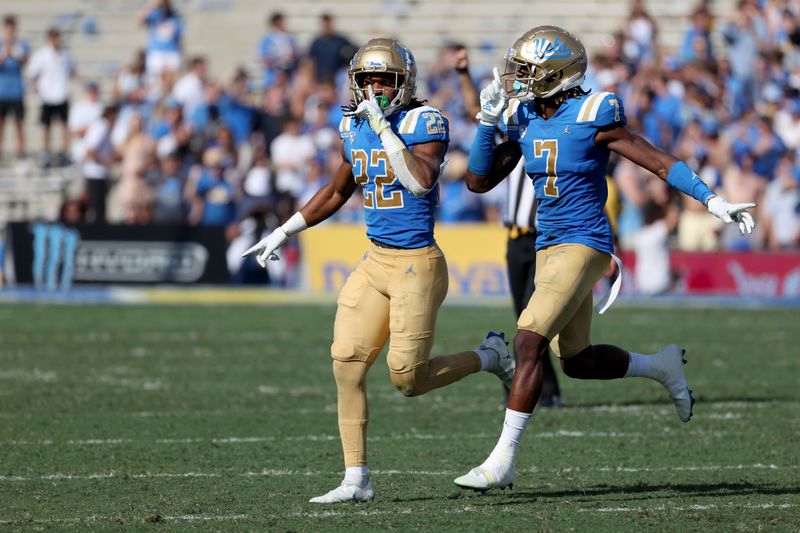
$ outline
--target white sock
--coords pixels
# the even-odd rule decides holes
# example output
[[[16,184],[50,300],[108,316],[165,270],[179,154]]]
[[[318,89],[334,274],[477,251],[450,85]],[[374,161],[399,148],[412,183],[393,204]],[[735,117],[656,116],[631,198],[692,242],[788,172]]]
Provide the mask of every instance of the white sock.
[[[365,486],[368,480],[368,466],[356,466],[354,467],[346,467],[344,482],[357,485],[361,487]]]
[[[498,360],[498,354],[494,350],[488,349],[477,349],[473,351],[480,357],[481,370],[485,370],[489,367],[495,366]]]
[[[489,457],[490,460],[496,460],[501,462],[513,464],[517,450],[526,427],[531,418],[531,414],[515,411],[507,408],[505,416],[502,432],[497,444]]]
[[[653,379],[656,379],[652,367],[652,356],[629,352],[629,363],[628,368],[624,377],[645,377]]]

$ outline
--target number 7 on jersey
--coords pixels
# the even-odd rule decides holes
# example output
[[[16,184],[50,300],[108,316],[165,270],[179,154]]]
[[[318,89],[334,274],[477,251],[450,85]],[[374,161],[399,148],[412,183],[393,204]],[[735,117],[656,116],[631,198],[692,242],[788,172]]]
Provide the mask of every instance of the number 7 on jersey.
[[[558,143],[557,139],[538,139],[534,141],[534,156],[538,158],[542,157],[546,155],[546,165],[547,179],[544,188],[544,194],[548,197],[559,197],[559,192],[556,183],[558,177],[556,173],[556,169],[558,154]]]

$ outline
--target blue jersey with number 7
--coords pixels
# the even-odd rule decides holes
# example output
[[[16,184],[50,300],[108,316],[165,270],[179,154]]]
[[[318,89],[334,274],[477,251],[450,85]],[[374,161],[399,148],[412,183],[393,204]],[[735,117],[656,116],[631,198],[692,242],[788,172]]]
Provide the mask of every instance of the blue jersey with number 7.
[[[610,151],[604,147],[595,145],[595,136],[600,128],[627,124],[622,102],[614,93],[601,92],[567,99],[552,117],[546,120],[536,114],[533,102],[521,103],[514,99],[502,116],[499,126],[511,141],[519,143],[526,161],[525,170],[533,181],[537,202],[537,250],[558,244],[577,243],[608,253],[613,253],[613,239],[610,225],[604,210],[607,197],[606,173]]]
[[[339,132],[344,142],[345,157],[352,165],[355,182],[362,186],[367,228],[367,237],[389,245],[404,248],[420,248],[434,243],[434,216],[438,200],[438,183],[424,196],[416,197],[404,188],[392,171],[387,155],[379,138],[372,130],[366,121],[346,116],[340,122]],[[428,106],[422,106],[411,109],[400,109],[387,117],[392,129],[412,153],[415,145],[438,141],[449,144],[449,127],[447,119],[436,109]]]

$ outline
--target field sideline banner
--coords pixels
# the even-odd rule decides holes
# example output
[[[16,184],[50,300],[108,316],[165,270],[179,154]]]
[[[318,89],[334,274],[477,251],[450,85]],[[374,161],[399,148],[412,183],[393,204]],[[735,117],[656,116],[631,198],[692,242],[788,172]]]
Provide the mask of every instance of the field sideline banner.
[[[507,231],[501,226],[493,224],[461,224],[452,226],[440,225],[435,229],[435,237],[447,260],[450,280],[449,294],[456,296],[505,296],[509,294],[505,257]],[[353,224],[330,224],[314,228],[299,235],[308,288],[315,291],[338,292],[349,275],[372,244],[367,240],[364,226]]]
[[[778,253],[716,252],[688,252],[672,251],[670,255],[672,267],[679,275],[678,286],[673,294],[686,295],[800,298],[800,254],[793,252]],[[455,296],[510,296],[505,263],[506,230],[502,226],[491,224],[462,224],[449,226],[441,225],[436,228],[436,239],[446,256],[450,278],[449,294]],[[307,286],[314,291],[338,292],[369,246],[363,225],[330,224],[315,228],[300,234]],[[636,266],[635,255],[624,251],[621,255],[625,269],[622,289],[624,295],[636,295],[634,276]]]
[[[670,266],[679,279],[674,294],[693,295],[717,295],[774,298],[800,298],[800,252],[684,252],[673,250],[670,254]],[[620,255],[625,265],[626,277],[622,290],[628,293],[633,292],[634,286],[633,282],[636,265],[635,254],[627,251]]]
[[[226,245],[223,228],[161,225],[112,225],[92,224],[64,225],[57,222],[31,222],[8,223],[6,230],[6,255],[5,266],[7,281],[11,284],[32,285],[38,289],[55,290],[66,290],[77,284],[117,285],[122,284],[226,284],[231,281],[225,260]]]

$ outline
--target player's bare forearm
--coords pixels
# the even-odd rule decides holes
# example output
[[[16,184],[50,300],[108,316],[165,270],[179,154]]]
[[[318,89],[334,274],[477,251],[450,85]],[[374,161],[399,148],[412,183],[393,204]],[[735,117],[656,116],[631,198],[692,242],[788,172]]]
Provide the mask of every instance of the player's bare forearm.
[[[477,115],[480,113],[480,103],[479,92],[472,79],[468,70],[458,73],[458,77],[460,85],[460,89],[465,108],[468,116],[473,122],[477,123],[478,121]]]
[[[607,130],[600,130],[595,139],[595,143],[599,145],[604,144],[611,150],[655,174],[661,179],[666,181],[671,167],[680,160],[673,156],[655,147],[642,137],[623,127],[617,127]]]
[[[484,175],[476,174],[468,170],[467,175],[467,186],[470,191],[480,193],[487,192],[491,190],[504,179],[514,169],[522,155],[521,149],[516,142],[504,142],[497,146],[494,150],[491,168],[488,174]]]
[[[325,185],[299,210],[309,227],[313,226],[327,219],[340,209],[352,195],[356,188],[356,184],[353,179],[351,166],[347,163],[343,163],[332,182]]]
[[[446,150],[444,143],[440,142],[428,142],[430,143],[419,144],[414,146],[414,151],[402,150],[402,156],[407,168],[413,178],[418,182],[420,186],[426,189],[431,189],[435,184],[439,176],[439,172]]]

